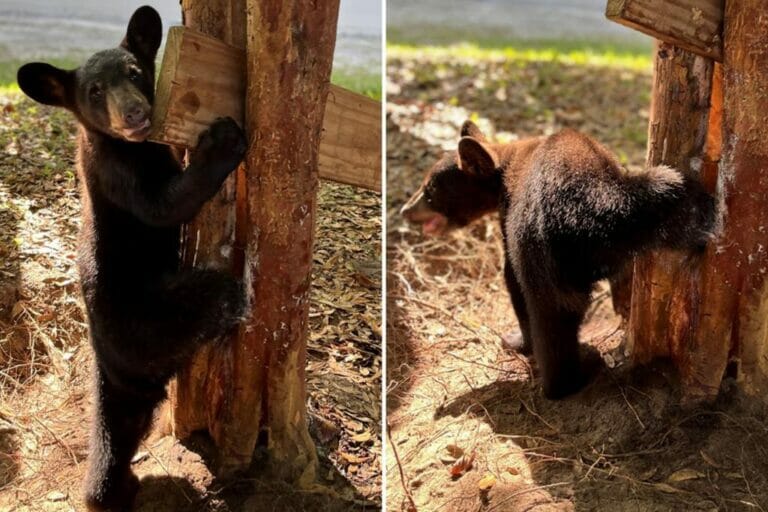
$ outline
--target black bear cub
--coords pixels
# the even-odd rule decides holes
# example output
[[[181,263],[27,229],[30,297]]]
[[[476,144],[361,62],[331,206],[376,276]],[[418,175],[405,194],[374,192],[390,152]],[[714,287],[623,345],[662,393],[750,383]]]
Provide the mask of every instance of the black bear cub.
[[[710,237],[715,218],[715,201],[695,179],[662,165],[633,175],[621,167],[613,155],[592,138],[569,129],[553,135],[522,140],[503,145],[490,143],[473,123],[467,121],[462,127],[458,150],[447,154],[429,170],[421,187],[401,210],[409,221],[422,224],[423,233],[434,236],[467,224],[489,212],[499,210],[505,246],[504,278],[522,331],[513,344],[524,353],[532,351],[540,369],[544,393],[548,398],[560,398],[579,390],[586,381],[579,360],[578,331],[590,301],[590,294],[596,281],[616,275],[638,253],[655,248],[702,249]]]
[[[155,406],[165,397],[165,387],[171,377],[189,360],[200,344],[233,328],[244,314],[246,298],[241,283],[222,273],[205,270],[179,270],[180,224],[192,218],[242,160],[247,145],[242,130],[230,119],[218,119],[201,136],[191,164],[184,170],[167,146],[147,142],[154,96],[154,60],[162,38],[161,19],[154,9],[144,6],[134,12],[120,47],[96,53],[80,68],[68,72],[44,63],[27,63],[17,72],[20,88],[36,102],[68,108],[79,120],[77,168],[82,189],[83,220],[79,244],[78,264],[95,357],[95,404],[85,496],[90,511],[130,510],[139,484],[130,467],[131,459],[150,426]]]

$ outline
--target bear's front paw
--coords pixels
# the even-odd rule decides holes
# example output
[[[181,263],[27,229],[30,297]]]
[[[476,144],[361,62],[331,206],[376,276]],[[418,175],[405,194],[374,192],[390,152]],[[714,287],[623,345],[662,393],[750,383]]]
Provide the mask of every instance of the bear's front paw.
[[[196,158],[202,159],[207,165],[213,165],[225,171],[227,175],[235,169],[244,157],[247,147],[246,135],[233,119],[229,117],[215,119],[208,129],[200,135],[196,151]]]

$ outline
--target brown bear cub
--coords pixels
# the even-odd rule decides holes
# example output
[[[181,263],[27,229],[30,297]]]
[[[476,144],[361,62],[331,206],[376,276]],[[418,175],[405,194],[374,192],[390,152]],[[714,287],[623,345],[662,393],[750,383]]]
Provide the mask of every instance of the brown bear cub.
[[[544,394],[553,400],[578,391],[587,380],[580,367],[578,331],[590,301],[590,294],[596,281],[614,276],[638,253],[656,248],[703,249],[712,231],[715,218],[714,200],[695,179],[662,165],[633,175],[621,167],[614,156],[593,138],[569,129],[556,134],[501,144],[490,143],[471,121],[463,125],[457,151],[448,153],[429,170],[421,187],[403,208],[402,213],[409,221],[421,224],[424,234],[435,235],[463,226],[493,210],[500,213],[505,246],[505,280],[522,333],[513,345],[525,352],[532,351],[540,369]]]
[[[246,298],[241,283],[222,273],[206,270],[179,270],[180,225],[195,215],[242,159],[247,145],[241,129],[230,119],[219,119],[201,136],[192,162],[184,171],[168,146],[147,142],[154,96],[154,62],[162,35],[161,19],[152,7],[139,7],[131,19],[120,47],[96,53],[80,68],[68,72],[43,63],[26,64],[17,72],[20,88],[35,101],[69,109],[79,121],[78,146],[78,174],[82,189],[83,218],[79,244],[78,265],[95,357],[95,411],[90,443],[89,468],[84,495],[90,511],[131,510],[139,482],[129,466],[140,441],[149,431],[155,406],[165,397],[165,385],[203,343],[233,328],[244,314]]]

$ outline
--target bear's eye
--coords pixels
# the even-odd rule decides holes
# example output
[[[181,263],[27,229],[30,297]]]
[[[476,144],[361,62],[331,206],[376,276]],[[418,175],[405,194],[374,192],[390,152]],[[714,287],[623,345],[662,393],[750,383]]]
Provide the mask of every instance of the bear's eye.
[[[128,76],[129,80],[136,82],[140,79],[140,72],[138,68],[134,67],[130,67],[128,71]]]
[[[99,100],[102,98],[103,92],[99,85],[95,84],[90,87],[89,92],[89,96],[90,96],[92,100]]]

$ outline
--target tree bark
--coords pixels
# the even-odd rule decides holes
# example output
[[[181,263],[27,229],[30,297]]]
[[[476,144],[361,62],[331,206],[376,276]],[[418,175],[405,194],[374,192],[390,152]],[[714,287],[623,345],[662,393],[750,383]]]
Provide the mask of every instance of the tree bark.
[[[768,109],[768,21],[763,0],[743,0],[739,2],[726,2],[724,34],[722,156],[719,168],[717,187],[721,208],[721,228],[716,242],[710,249],[701,280],[701,303],[692,346],[684,366],[683,380],[695,397],[712,397],[717,391],[729,357],[737,363],[737,376],[747,392],[764,396],[768,377],[768,283],[765,276],[768,271],[768,128],[765,121],[765,113]]]
[[[223,444],[239,447],[230,451],[232,462],[237,465],[248,463],[259,431],[251,412],[261,405],[260,420],[268,435],[268,450],[273,471],[283,478],[307,483],[314,479],[317,461],[316,450],[307,430],[305,373],[308,320],[318,181],[318,159],[324,112],[329,87],[336,36],[339,0],[315,1],[248,0],[247,51],[248,100],[246,107],[246,123],[249,139],[246,209],[249,224],[244,232],[246,253],[245,277],[251,284],[252,316],[241,330],[234,354],[234,374],[239,384],[233,391],[229,421],[224,421],[220,436]],[[254,360],[260,362],[263,371],[250,373]],[[264,389],[264,401],[253,389]]]

